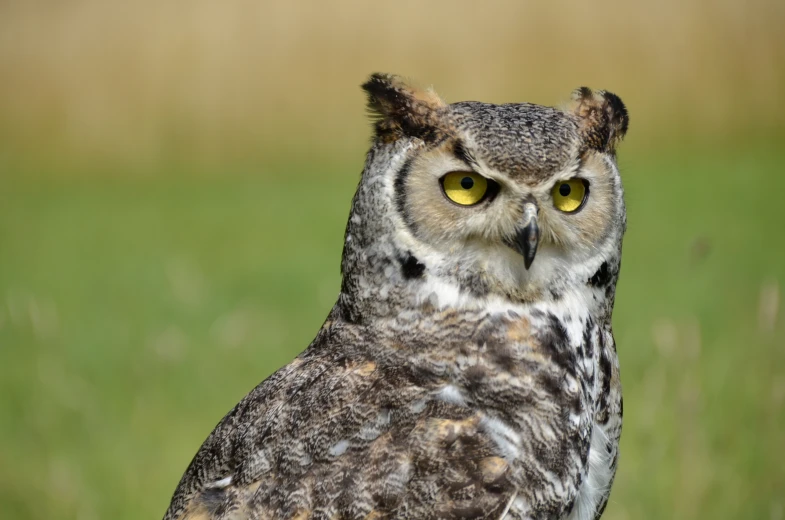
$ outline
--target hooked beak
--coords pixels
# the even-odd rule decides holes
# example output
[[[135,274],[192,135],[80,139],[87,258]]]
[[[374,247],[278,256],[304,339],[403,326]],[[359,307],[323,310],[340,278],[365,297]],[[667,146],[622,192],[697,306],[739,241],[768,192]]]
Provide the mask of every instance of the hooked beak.
[[[523,219],[509,245],[523,256],[525,268],[528,270],[533,262],[536,254],[540,236],[540,232],[538,224],[538,209],[535,203],[531,202],[526,202],[524,206],[524,212]]]

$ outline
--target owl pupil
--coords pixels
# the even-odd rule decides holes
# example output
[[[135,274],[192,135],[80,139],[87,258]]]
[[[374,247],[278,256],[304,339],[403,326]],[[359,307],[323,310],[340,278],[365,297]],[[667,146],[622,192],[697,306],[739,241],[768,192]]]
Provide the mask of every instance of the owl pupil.
[[[567,183],[563,184],[559,187],[559,191],[560,195],[565,197],[569,195],[571,192],[571,187]]]
[[[471,189],[474,185],[474,182],[472,178],[468,177],[463,177],[465,178],[462,178],[460,183],[462,188],[466,189],[467,190]]]

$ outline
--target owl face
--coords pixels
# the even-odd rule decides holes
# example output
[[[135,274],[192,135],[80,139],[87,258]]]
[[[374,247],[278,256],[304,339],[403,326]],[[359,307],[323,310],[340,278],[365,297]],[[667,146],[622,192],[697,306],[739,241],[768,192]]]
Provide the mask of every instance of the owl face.
[[[465,139],[460,145],[453,141],[415,155],[406,171],[398,173],[402,215],[408,228],[417,240],[453,257],[471,255],[487,258],[498,257],[509,271],[532,270],[546,262],[579,263],[585,261],[610,234],[611,229],[624,211],[615,171],[600,154],[592,153],[570,160],[550,175],[539,177],[519,176],[491,167],[483,156],[484,150],[473,150]]]
[[[431,92],[418,91],[389,76],[375,76],[364,86],[370,95],[371,107],[377,114],[377,139],[382,143],[408,142],[404,159],[385,172],[394,202],[389,218],[400,223],[395,238],[397,246],[413,255],[434,275],[455,280],[461,285],[481,293],[494,292],[519,300],[540,299],[546,290],[586,281],[609,256],[619,254],[626,219],[621,182],[614,156],[615,143],[627,132],[627,112],[620,100],[612,94],[581,89],[574,94],[572,105],[563,110],[529,104],[495,105],[471,102],[447,105]]]

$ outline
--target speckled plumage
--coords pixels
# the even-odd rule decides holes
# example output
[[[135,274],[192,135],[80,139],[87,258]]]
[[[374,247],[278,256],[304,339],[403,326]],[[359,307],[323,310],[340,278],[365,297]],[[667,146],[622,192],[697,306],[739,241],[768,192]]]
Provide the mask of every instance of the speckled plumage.
[[[598,519],[606,504],[617,461],[622,407],[618,362],[610,324],[626,217],[614,148],[628,127],[625,106],[612,94],[579,89],[565,110],[528,104],[496,105],[469,102],[448,105],[432,92],[415,89],[394,76],[374,75],[365,86],[376,121],[376,136],[354,199],[345,238],[340,297],[311,345],[292,362],[261,383],[222,420],[193,459],[174,494],[164,520],[185,519],[481,519]],[[498,183],[498,193],[473,207],[460,207],[445,199],[438,182],[442,174],[469,169]],[[555,182],[578,176],[591,186],[584,207],[574,214],[560,214],[548,201]],[[541,236],[534,262],[526,269],[514,242],[527,204],[536,207]]]

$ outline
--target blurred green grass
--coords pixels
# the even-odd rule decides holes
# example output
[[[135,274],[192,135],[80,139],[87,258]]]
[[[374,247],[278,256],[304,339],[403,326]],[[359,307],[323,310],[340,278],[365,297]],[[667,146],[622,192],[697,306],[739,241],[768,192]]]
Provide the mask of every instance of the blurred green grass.
[[[216,421],[247,391],[308,344],[337,296],[343,229],[362,160],[326,168],[278,169],[262,175],[171,175],[159,177],[0,175],[0,463],[0,510],[4,519],[160,517],[183,470]],[[621,361],[626,405],[621,464],[605,518],[782,518],[785,493],[785,343],[785,320],[776,303],[785,275],[785,207],[778,202],[785,191],[785,150],[774,142],[730,148],[659,153],[622,150],[620,158],[627,190],[629,224],[614,323]]]

